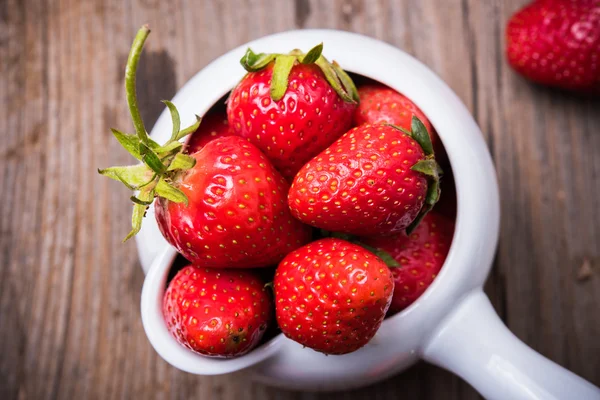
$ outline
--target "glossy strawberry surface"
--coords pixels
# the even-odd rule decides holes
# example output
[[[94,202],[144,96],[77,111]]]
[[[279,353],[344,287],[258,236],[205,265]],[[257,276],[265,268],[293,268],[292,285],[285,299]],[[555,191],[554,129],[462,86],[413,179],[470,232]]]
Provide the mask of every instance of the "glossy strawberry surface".
[[[279,265],[275,273],[274,286],[276,302],[276,317],[281,330],[287,337],[315,350],[328,354],[342,354],[354,351],[368,343],[378,330],[388,309],[393,291],[393,281],[391,271],[378,257],[359,246],[340,239],[327,238],[309,244],[289,254]]]
[[[210,112],[202,118],[202,121],[199,127],[191,136],[187,144],[187,152],[191,154],[203,148],[208,142],[221,137],[233,135],[233,132],[230,128],[225,114],[218,112]]]
[[[246,138],[264,152],[274,165],[286,178],[291,179],[300,168],[309,160],[324,149],[350,128],[356,104],[344,101],[330,86],[319,67],[313,64],[297,64],[291,69],[287,90],[281,100],[273,101],[270,95],[270,86],[274,67],[270,65],[261,71],[248,73],[234,89],[227,102],[227,113],[230,126],[236,134]]]
[[[197,266],[220,268],[239,268],[264,267],[278,263],[286,254],[310,240],[311,230],[291,216],[286,203],[288,184],[258,149],[237,135],[212,140],[203,149],[191,155],[196,159],[196,165],[181,176],[176,183],[178,188],[187,195],[189,204],[177,203],[161,198],[156,201],[156,218],[160,229],[165,237],[181,254]]]
[[[424,175],[410,168],[425,157],[424,152],[417,142],[409,136],[393,127],[385,124],[367,124],[354,128],[345,134],[337,141],[303,167],[296,176],[291,186],[288,201],[293,215],[303,222],[323,229],[359,235],[381,235],[397,233],[405,229],[415,219],[424,203],[428,183]]]
[[[254,273],[236,270],[199,268],[192,266],[186,266],[178,272],[169,284],[163,299],[163,312],[168,330],[182,345],[202,355],[227,358],[243,355],[258,345],[272,319],[272,299],[260,278]]]
[[[586,93],[600,94],[600,0],[539,0],[531,3],[513,15],[508,22],[506,30],[506,52],[509,64],[518,72],[530,80],[543,84]]]
[[[423,294],[437,276],[443,265],[450,248],[454,227],[453,220],[447,218],[434,210],[426,215],[421,222],[409,236],[403,233],[396,236],[382,237],[367,237],[360,239],[364,243],[387,252],[401,265],[396,268],[391,268],[394,277],[395,287],[392,302],[388,313],[393,314],[405,309]]]

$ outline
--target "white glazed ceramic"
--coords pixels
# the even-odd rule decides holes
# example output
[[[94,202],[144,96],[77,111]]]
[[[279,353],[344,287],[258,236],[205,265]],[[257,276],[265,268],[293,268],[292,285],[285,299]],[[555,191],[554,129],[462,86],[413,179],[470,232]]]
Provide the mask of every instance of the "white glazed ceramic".
[[[142,265],[147,274],[142,293],[142,315],[144,327],[152,345],[164,359],[179,369],[201,375],[223,374],[249,367],[256,380],[272,385],[299,390],[327,390],[348,389],[373,383],[394,374],[423,359],[459,374],[488,399],[600,399],[598,388],[538,354],[521,342],[503,324],[481,289],[490,269],[498,240],[499,220],[499,195],[494,168],[481,132],[466,108],[449,87],[424,65],[400,50],[378,40],[347,32],[326,30],[304,30],[287,32],[266,37],[235,49],[214,61],[191,79],[173,99],[182,116],[183,125],[192,123],[196,114],[203,114],[242,78],[244,71],[238,62],[249,45],[257,52],[286,52],[294,48],[306,50],[324,41],[324,54],[340,63],[345,69],[384,83],[408,96],[421,108],[436,128],[448,154],[455,177],[458,209],[454,239],[444,267],[430,288],[406,310],[386,320],[372,341],[359,351],[343,356],[326,356],[306,348],[280,335],[245,356],[229,360],[212,359],[197,355],[179,345],[169,334],[162,317],[161,300],[170,266],[176,254],[159,232],[151,209],[137,238]],[[166,141],[171,131],[170,118],[166,112],[161,115],[152,132],[152,137],[159,142]]]

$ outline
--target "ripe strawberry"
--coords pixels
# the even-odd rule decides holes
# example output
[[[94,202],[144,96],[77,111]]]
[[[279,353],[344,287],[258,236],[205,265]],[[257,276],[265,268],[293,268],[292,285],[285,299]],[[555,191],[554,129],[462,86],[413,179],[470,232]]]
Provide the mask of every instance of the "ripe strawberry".
[[[360,246],[335,238],[326,238],[309,244],[289,254],[279,265],[276,271],[274,282],[277,322],[285,335],[303,345],[327,354],[345,354],[356,350],[368,343],[378,330],[388,309],[393,291],[392,275],[386,264],[377,257]]]
[[[99,173],[122,182],[129,188],[139,192],[130,198],[134,203],[131,231],[125,240],[138,233],[147,208],[157,196],[156,215],[159,228],[165,237],[181,254],[200,267],[237,268],[264,267],[278,263],[289,252],[310,240],[310,230],[292,217],[286,203],[287,183],[257,148],[240,137],[228,136],[209,141],[201,150],[189,155],[185,154],[180,139],[198,130],[200,121],[188,128],[180,130],[180,116],[172,103],[165,102],[171,113],[173,124],[173,132],[168,142],[161,146],[148,137],[138,109],[135,93],[135,80],[138,61],[149,30],[145,25],[138,33],[134,41],[127,64],[126,83],[127,99],[137,135],[132,135],[113,130],[113,134],[126,149],[143,163],[131,166],[106,168]]]
[[[600,0],[544,0],[531,3],[512,16],[508,23],[506,33],[506,52],[509,64],[518,72],[530,80],[543,84],[576,91],[600,94],[600,11]]]
[[[428,119],[416,105],[405,96],[382,84],[376,83],[372,83],[360,87],[358,91],[361,101],[354,113],[354,121],[355,125],[383,123],[393,124],[407,130],[411,130],[412,117],[417,116],[425,126],[428,132],[432,133],[433,129]]]
[[[187,266],[180,270],[169,284],[163,299],[163,314],[169,331],[182,345],[205,356],[229,358],[243,355],[258,345],[272,319],[272,300],[259,277],[250,272],[223,269],[219,270]]]
[[[433,207],[439,196],[439,176],[441,172],[433,156],[431,144],[426,129],[418,119],[414,117],[411,136],[391,125],[383,124],[372,125],[368,124],[354,128],[303,167],[293,181],[288,198],[288,202],[293,215],[305,223],[330,231],[344,232],[356,235],[387,235],[414,228],[426,212]]]
[[[443,266],[451,244],[454,227],[454,222],[433,210],[425,216],[417,228],[409,235],[402,233],[395,236],[361,238],[363,243],[386,252],[398,262],[400,266],[391,270],[394,277],[395,287],[391,304],[388,314],[393,314],[403,310],[419,298],[431,284]]]
[[[305,163],[328,146],[351,127],[351,117],[358,101],[358,96],[352,80],[336,63],[331,64],[321,55],[322,44],[303,55],[293,51],[290,55],[278,54],[255,54],[249,49],[241,62],[248,72],[242,80],[233,90],[227,102],[227,114],[230,125],[235,133],[247,139],[262,150],[284,177],[291,179]]]
[[[234,135],[229,126],[226,115],[216,112],[211,112],[203,117],[201,125],[191,136],[187,144],[187,152],[191,154],[203,148],[208,142],[221,137]]]
[[[160,230],[168,241],[183,255],[195,264],[204,267],[227,268],[263,267],[275,264],[291,251],[307,242],[310,237],[310,229],[292,217],[286,203],[287,183],[257,148],[240,137],[230,136],[213,140],[192,156],[196,161],[195,167],[173,180],[173,184],[187,196],[188,204],[173,202],[165,198],[158,198],[156,205],[156,217]]]
[[[422,122],[430,136],[430,138],[438,160],[446,161],[445,151],[441,142],[430,122],[420,109],[408,98],[392,89],[384,85],[377,83],[371,83],[361,86],[358,90],[361,101],[354,113],[354,124],[359,125],[367,123],[371,124],[382,123],[387,123],[392,124],[410,131],[413,117],[417,117]]]

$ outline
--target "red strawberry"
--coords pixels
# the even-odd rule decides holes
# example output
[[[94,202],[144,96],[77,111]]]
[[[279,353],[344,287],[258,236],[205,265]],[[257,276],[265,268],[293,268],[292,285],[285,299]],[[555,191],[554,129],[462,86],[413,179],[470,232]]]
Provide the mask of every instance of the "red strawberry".
[[[406,308],[416,300],[431,284],[443,266],[451,244],[454,227],[453,221],[434,211],[425,216],[420,224],[410,235],[402,234],[395,236],[361,238],[363,243],[386,252],[390,255],[399,263],[400,267],[391,269],[394,277],[395,286],[393,298],[388,314],[394,314]]]
[[[509,63],[518,72],[532,81],[565,89],[600,94],[600,0],[545,0],[533,2],[512,16],[508,23],[506,33],[506,51]]]
[[[429,133],[436,155],[436,159],[446,161],[445,151],[440,140],[428,119],[423,113],[410,99],[390,88],[384,85],[377,83],[372,83],[360,87],[358,91],[361,102],[354,113],[354,121],[355,125],[360,125],[366,123],[372,124],[381,123],[388,123],[398,126],[407,130],[411,130],[412,118],[416,117],[422,122]]]
[[[413,122],[413,137],[388,124],[362,125],[349,131],[332,145],[304,166],[296,176],[291,187],[288,200],[292,214],[303,222],[323,229],[359,235],[384,235],[397,233],[409,227],[413,228],[437,200],[439,193],[439,167],[433,157],[429,137],[423,125],[415,118]]]
[[[202,355],[227,358],[243,355],[258,345],[272,319],[272,301],[262,281],[254,274],[246,271],[206,269],[188,266],[180,270],[169,284],[163,298],[163,313],[169,331],[182,345]]]
[[[241,63],[249,72],[234,89],[227,102],[227,112],[229,123],[236,134],[246,138],[262,150],[284,177],[290,179],[305,163],[332,143],[351,126],[351,117],[358,100],[355,87],[348,75],[336,64],[331,64],[321,55],[322,45],[319,45],[304,56],[295,52],[291,55],[275,54],[255,54],[249,49]]]
[[[201,150],[189,155],[185,154],[180,139],[198,130],[199,122],[181,131],[179,115],[173,103],[165,102],[172,115],[173,127],[171,138],[162,146],[148,137],[138,109],[135,93],[135,81],[137,65],[143,45],[149,33],[148,27],[143,27],[136,36],[128,59],[126,79],[127,100],[137,134],[132,135],[112,130],[117,139],[141,164],[124,167],[114,167],[99,171],[103,175],[122,182],[130,189],[139,191],[131,199],[134,203],[132,230],[126,239],[138,233],[147,208],[157,196],[156,215],[159,228],[165,237],[181,254],[200,267],[237,268],[264,267],[278,263],[286,254],[310,240],[311,230],[292,217],[286,203],[288,184],[258,149],[244,139],[234,136],[222,137],[208,142]]]
[[[196,161],[195,167],[185,172],[173,182],[188,198],[188,205],[159,198],[156,204],[156,218],[160,229],[165,237],[178,251],[195,264],[206,267],[223,268],[263,267],[275,264],[291,251],[307,242],[310,237],[310,230],[292,217],[286,203],[287,183],[257,148],[240,137],[230,136],[213,140],[192,156]]]
[[[365,85],[360,87],[358,91],[361,102],[354,113],[354,124],[359,125],[367,123],[371,124],[382,123],[394,124],[407,130],[411,130],[412,118],[414,116],[420,119],[425,126],[428,132],[433,132],[432,127],[428,119],[416,105],[405,96],[386,86],[378,83]]]
[[[279,265],[276,271],[274,282],[277,321],[282,331],[287,337],[315,350],[328,354],[345,354],[356,350],[368,343],[378,330],[388,309],[393,291],[393,283],[391,271],[378,257],[359,246],[340,239],[326,238],[309,244],[289,254]]]
[[[211,112],[204,116],[201,124],[197,131],[192,133],[187,145],[187,152],[191,154],[199,150],[209,142],[220,137],[229,136],[233,135],[233,133],[229,126],[226,115],[216,112]]]

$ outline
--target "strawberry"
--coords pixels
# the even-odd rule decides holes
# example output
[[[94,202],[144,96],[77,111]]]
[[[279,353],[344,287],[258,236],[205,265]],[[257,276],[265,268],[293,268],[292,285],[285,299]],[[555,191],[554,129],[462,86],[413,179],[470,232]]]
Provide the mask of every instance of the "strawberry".
[[[199,150],[209,142],[217,138],[234,135],[229,126],[226,115],[216,112],[210,112],[202,118],[202,122],[198,130],[191,134],[190,138],[187,144],[187,152],[191,154]]]
[[[251,272],[222,269],[218,270],[190,266],[185,267],[178,272],[169,284],[163,298],[163,312],[168,331],[184,346],[200,354],[213,357],[229,358],[243,355],[258,345],[272,319],[272,300],[261,279]]]
[[[288,202],[293,215],[305,223],[324,229],[358,235],[387,235],[414,228],[426,212],[433,207],[439,196],[439,177],[441,171],[434,158],[429,136],[423,124],[414,116],[410,135],[391,125],[386,124],[362,125],[351,130],[302,168],[293,181],[288,198]]]
[[[405,96],[382,84],[376,83],[372,83],[360,87],[358,91],[361,101],[354,113],[354,121],[355,125],[383,123],[394,124],[407,130],[411,130],[412,117],[417,116],[425,126],[428,132],[433,132],[432,126],[427,118],[417,106]]]
[[[227,112],[229,123],[235,133],[247,139],[262,150],[284,177],[291,179],[305,163],[328,146],[351,127],[351,117],[358,101],[356,89],[350,77],[335,63],[330,63],[321,55],[322,43],[304,55],[296,51],[288,55],[280,54],[254,54],[250,48],[240,62],[248,72],[239,84],[233,89],[227,102]]]
[[[509,64],[518,72],[532,81],[569,90],[600,94],[600,11],[600,0],[544,0],[533,2],[514,14],[508,22],[506,32],[506,52]]]
[[[148,137],[137,106],[135,91],[136,70],[143,45],[149,33],[148,27],[143,27],[135,38],[127,64],[126,81],[127,99],[136,131],[136,135],[126,134],[113,129],[114,136],[142,164],[99,170],[101,174],[122,182],[129,188],[139,192],[130,198],[134,204],[132,228],[126,240],[139,232],[146,209],[156,198],[156,218],[162,234],[179,252],[195,264],[205,267],[226,268],[264,267],[278,263],[289,252],[310,240],[310,229],[293,219],[286,204],[287,183],[257,148],[240,137],[228,136],[209,141],[201,150],[189,155],[185,153],[179,140],[199,129],[200,120],[188,128],[181,130],[179,114],[173,103],[165,102],[173,118],[173,132],[168,142],[161,146]]]
[[[326,238],[309,244],[287,255],[279,265],[275,274],[274,285],[277,322],[285,335],[296,342],[320,352],[328,354],[345,354],[356,350],[368,343],[378,330],[388,309],[393,291],[393,283],[392,274],[386,264],[373,254],[359,246],[337,238]]]
[[[367,123],[371,124],[384,123],[392,124],[410,131],[413,116],[421,120],[421,121],[429,133],[438,161],[443,154],[445,162],[445,152],[440,140],[430,122],[420,109],[408,98],[392,89],[380,83],[372,83],[361,86],[358,90],[361,101],[354,113],[354,124],[359,125]]]
[[[416,229],[409,235],[402,233],[395,236],[361,238],[362,242],[370,246],[385,251],[401,265],[391,270],[394,277],[395,287],[391,304],[388,314],[393,314],[403,310],[415,301],[431,284],[443,266],[451,244],[454,227],[454,222],[434,210],[426,215]]]
[[[188,198],[188,204],[174,202],[166,198],[158,198],[156,205],[156,218],[160,229],[165,237],[183,255],[196,265],[217,268],[263,267],[276,264],[290,251],[302,245],[309,240],[311,230],[292,217],[286,203],[287,183],[257,148],[240,137],[230,136],[213,140],[192,156],[196,161],[195,167],[187,171],[173,182]]]

